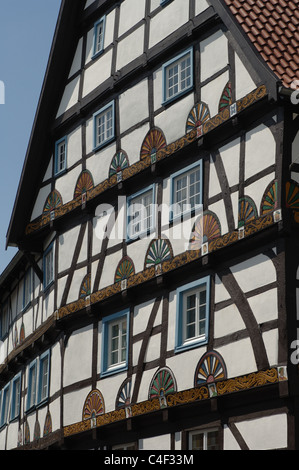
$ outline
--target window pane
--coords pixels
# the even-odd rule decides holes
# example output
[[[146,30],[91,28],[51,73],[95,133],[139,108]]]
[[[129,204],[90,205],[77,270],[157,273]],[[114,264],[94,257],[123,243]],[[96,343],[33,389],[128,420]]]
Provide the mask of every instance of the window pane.
[[[208,431],[207,442],[207,450],[218,450],[218,432],[216,431],[210,431],[209,433]]]
[[[191,437],[191,450],[203,450],[203,437],[204,437],[203,433],[199,433],[201,434],[193,434]]]
[[[48,357],[46,357],[42,360],[41,365],[41,400],[44,400],[48,395],[48,363],[49,365]]]

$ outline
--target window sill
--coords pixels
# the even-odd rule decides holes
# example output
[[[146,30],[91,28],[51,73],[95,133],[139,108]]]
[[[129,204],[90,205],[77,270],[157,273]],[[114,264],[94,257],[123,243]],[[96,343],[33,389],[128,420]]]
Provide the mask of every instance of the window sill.
[[[128,367],[127,363],[123,364],[119,364],[121,365],[113,367],[107,369],[101,373],[101,378],[105,378],[105,377],[120,373],[125,371],[129,368]]]
[[[182,91],[170,98],[166,99],[164,98],[161,104],[162,106],[167,107],[167,106],[172,104],[177,100],[178,100],[193,90],[193,83],[191,86]]]
[[[175,353],[178,353],[190,350],[190,349],[194,349],[204,345],[207,344],[208,340],[209,339],[205,337],[203,338],[199,338],[185,342],[176,346],[175,347]]]

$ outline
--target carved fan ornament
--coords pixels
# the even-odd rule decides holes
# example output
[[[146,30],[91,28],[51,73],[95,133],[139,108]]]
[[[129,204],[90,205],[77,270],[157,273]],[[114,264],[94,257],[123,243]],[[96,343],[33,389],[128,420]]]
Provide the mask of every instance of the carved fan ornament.
[[[122,150],[121,150],[115,154],[110,165],[109,176],[110,177],[120,172],[129,167],[129,162],[127,154]]]
[[[210,240],[217,238],[221,236],[221,227],[220,222],[218,218],[214,213],[210,211],[206,211],[195,222],[191,236],[190,245],[190,249],[200,249],[203,243],[205,243]]]
[[[195,378],[194,383],[195,387],[200,386],[205,383],[209,384],[215,382],[219,380],[223,380],[227,378],[227,373],[225,364],[223,359],[220,354],[215,351],[210,351],[203,355],[198,364],[195,373]]]
[[[149,131],[144,140],[141,148],[140,157],[142,159],[144,159],[149,156],[151,157],[157,153],[157,152],[165,147],[166,147],[166,140],[163,133],[160,129],[156,128],[153,128],[153,129]]]
[[[272,181],[267,187],[264,193],[261,204],[261,208],[260,211],[261,215],[265,215],[277,209],[277,181]]]
[[[250,197],[246,196],[244,197],[239,199],[239,207],[238,222],[239,228],[250,222],[254,220],[257,216],[258,215],[256,206],[254,202]]]
[[[116,399],[116,406],[115,404],[116,409],[118,408],[122,408],[130,405],[131,403],[131,396],[132,380],[130,379],[126,379],[121,386]]]
[[[219,104],[219,113],[224,109],[228,107],[232,104],[232,86],[230,82],[228,82],[225,87],[222,93],[222,95]]]
[[[91,293],[91,275],[89,274],[87,274],[84,278],[81,284],[79,295],[79,298],[84,299],[90,295]]]
[[[173,257],[173,253],[172,248],[170,242],[166,239],[156,239],[151,242],[146,255],[145,262],[145,268],[157,265]]]
[[[186,133],[188,133],[200,126],[205,122],[210,119],[210,112],[208,106],[204,103],[200,102],[192,108],[188,116],[186,126]]]
[[[94,184],[93,179],[91,174],[88,170],[84,170],[80,175],[77,181],[74,193],[74,199],[75,199],[82,196],[82,194],[86,193],[90,190],[94,188]]]
[[[90,392],[85,401],[82,416],[83,421],[86,420],[90,419],[94,419],[105,412],[104,405],[104,401],[101,393],[97,390],[94,390]]]
[[[126,256],[119,262],[115,275],[115,283],[120,282],[126,279],[135,274],[135,269],[133,261],[127,256]]]
[[[149,392],[149,399],[158,398],[163,398],[172,393],[176,392],[177,389],[175,379],[170,369],[165,367],[156,372],[154,376],[150,385]]]
[[[51,212],[56,209],[62,206],[62,198],[60,194],[57,190],[53,190],[49,195],[44,206],[43,212],[46,213]]]

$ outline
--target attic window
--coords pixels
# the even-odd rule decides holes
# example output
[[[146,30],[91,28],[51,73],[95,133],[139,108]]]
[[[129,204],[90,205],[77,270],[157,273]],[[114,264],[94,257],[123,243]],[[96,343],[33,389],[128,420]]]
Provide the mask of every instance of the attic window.
[[[102,17],[99,21],[95,23],[94,28],[94,42],[93,57],[95,57],[100,53],[103,51],[104,47],[105,24],[105,17]]]
[[[67,154],[67,138],[65,137],[56,142],[55,147],[55,175],[57,175],[66,170]]]

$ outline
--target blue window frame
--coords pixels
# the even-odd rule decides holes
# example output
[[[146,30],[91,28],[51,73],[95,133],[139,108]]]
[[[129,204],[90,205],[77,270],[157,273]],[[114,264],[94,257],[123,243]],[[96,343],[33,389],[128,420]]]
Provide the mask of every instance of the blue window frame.
[[[93,54],[93,58],[97,57],[97,56],[103,52],[104,48],[105,29],[106,17],[104,16],[98,21],[94,24],[94,33]]]
[[[8,300],[4,302],[1,308],[1,336],[2,340],[7,334],[9,329],[9,304]]]
[[[19,415],[20,411],[21,389],[21,373],[19,373],[12,381],[12,385],[11,404],[11,408],[10,419],[12,420],[16,419]]]
[[[155,228],[155,219],[156,215],[155,206],[155,186],[154,184],[142,190],[127,198],[127,241],[137,239],[152,232]]]
[[[54,167],[55,175],[58,175],[62,173],[66,170],[67,166],[67,137],[63,137],[62,139],[58,140],[55,144],[55,163]]]
[[[181,96],[189,91],[193,88],[193,48],[189,48],[189,49],[180,54],[163,65],[162,69],[163,85],[163,104],[168,103]]]
[[[31,362],[28,368],[28,383],[27,394],[26,411],[28,411],[32,409],[36,404],[36,400],[37,380],[37,361],[35,358],[35,360]]]
[[[104,318],[102,322],[103,326],[102,333],[102,346],[101,369],[101,376],[106,376],[126,370],[128,366],[128,352],[129,330],[129,309],[127,309]]]
[[[170,180],[171,202],[170,221],[182,216],[202,207],[202,161],[193,164],[171,175]]]
[[[40,356],[39,363],[38,383],[37,386],[37,405],[43,404],[47,400],[49,395],[50,363],[50,349]]]
[[[100,148],[104,145],[113,140],[115,136],[115,110],[114,101],[112,101],[95,113],[93,117],[94,121],[94,149],[96,150]]]
[[[45,252],[43,258],[43,279],[44,289],[48,288],[52,283],[54,280],[54,247],[53,243],[52,243]]]
[[[1,413],[0,420],[0,427],[1,427],[7,424],[8,416],[9,405],[10,397],[10,383],[8,383],[4,388],[2,391]]]
[[[31,301],[32,281],[32,272],[30,267],[25,274],[24,276],[23,293],[23,309],[24,309],[29,305]]]
[[[170,2],[172,0],[160,0],[160,5],[162,6]]]
[[[208,340],[209,313],[210,307],[210,277],[206,277],[188,284],[177,289],[176,337],[175,346],[175,352],[178,352],[193,348],[205,344]]]

